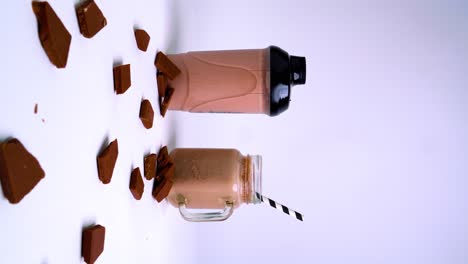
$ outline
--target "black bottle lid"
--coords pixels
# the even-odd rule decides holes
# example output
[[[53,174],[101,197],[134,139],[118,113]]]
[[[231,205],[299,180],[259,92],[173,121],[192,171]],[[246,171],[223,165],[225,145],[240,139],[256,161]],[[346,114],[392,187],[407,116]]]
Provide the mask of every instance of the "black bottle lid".
[[[306,61],[305,57],[291,56],[290,57],[290,67],[291,81],[293,85],[294,85],[301,84],[299,85],[305,84],[306,80]]]
[[[306,80],[306,61],[305,57],[291,56],[285,51],[275,46],[269,46],[270,56],[270,116],[275,116],[283,112],[288,109],[290,100],[291,86],[305,84]]]

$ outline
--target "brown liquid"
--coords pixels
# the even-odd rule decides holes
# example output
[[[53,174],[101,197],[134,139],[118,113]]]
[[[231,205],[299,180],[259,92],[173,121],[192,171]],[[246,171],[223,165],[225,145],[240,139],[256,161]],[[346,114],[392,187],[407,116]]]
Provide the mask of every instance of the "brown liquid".
[[[169,83],[175,90],[169,109],[196,112],[226,112],[249,113],[269,113],[270,92],[269,87],[269,58],[268,49],[253,49],[249,50],[214,51],[192,52],[168,56],[181,70],[181,74]]]
[[[175,172],[173,180],[174,184],[167,198],[173,206],[178,207],[178,196],[183,196],[186,200],[186,206],[189,208],[212,209],[220,209],[225,207],[226,200],[234,203],[234,207],[237,207],[250,195],[242,192],[245,190],[245,182],[250,182],[244,178],[249,172],[245,170],[250,166],[244,166],[246,159],[240,152],[234,149],[174,149],[170,155],[174,162],[175,166]]]

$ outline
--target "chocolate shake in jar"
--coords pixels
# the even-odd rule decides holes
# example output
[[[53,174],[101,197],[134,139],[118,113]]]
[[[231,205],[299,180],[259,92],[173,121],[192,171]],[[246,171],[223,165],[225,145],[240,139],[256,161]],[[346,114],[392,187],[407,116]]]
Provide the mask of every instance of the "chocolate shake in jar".
[[[255,193],[261,193],[261,183],[262,179],[261,166],[262,160],[260,155],[244,155],[235,149],[177,148],[172,151],[170,155],[175,165],[175,172],[172,180],[173,184],[172,188],[167,198],[170,204],[179,209],[180,213],[185,220],[195,222],[220,221],[225,220],[231,216],[234,210],[238,208],[241,204],[256,204],[261,202]],[[205,209],[202,211],[196,209]],[[208,208],[209,212],[205,212]]]
[[[171,61],[181,70],[181,74],[169,82],[169,86],[175,89],[168,109],[193,112],[247,113],[263,113],[273,117],[286,110],[289,106],[292,85],[305,84],[306,78],[306,64],[305,57],[290,56],[287,52],[274,45],[264,49],[209,51],[199,51],[168,55]]]

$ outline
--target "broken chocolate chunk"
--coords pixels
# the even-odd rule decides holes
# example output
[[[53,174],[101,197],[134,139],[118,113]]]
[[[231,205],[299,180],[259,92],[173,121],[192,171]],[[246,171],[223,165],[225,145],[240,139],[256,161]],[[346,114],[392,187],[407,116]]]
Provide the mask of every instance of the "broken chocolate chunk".
[[[32,8],[38,23],[38,31],[41,44],[49,59],[57,68],[66,68],[70,45],[72,37],[48,2],[32,2]]]
[[[34,109],[34,114],[37,114],[38,112],[38,105],[36,102]]]
[[[141,102],[141,103],[139,116],[145,128],[148,129],[152,128],[153,124],[154,112],[151,104],[149,100],[146,99]]]
[[[132,171],[130,181],[130,185],[129,187],[131,192],[133,196],[136,200],[140,200],[144,191],[144,183],[139,168],[136,168]]]
[[[157,157],[157,169],[158,171],[164,168],[164,167],[169,159],[168,149],[166,145],[159,150]]]
[[[102,183],[106,184],[110,183],[118,155],[118,142],[116,138],[115,140],[110,143],[102,152],[97,158],[98,172],[99,179],[103,182]]]
[[[135,36],[138,48],[143,51],[146,51],[148,47],[150,39],[150,37],[146,31],[142,29],[136,29],[135,32]]]
[[[162,102],[161,103],[160,112],[163,117],[164,117],[169,107],[170,102],[172,98],[172,96],[174,92],[174,88],[168,87],[166,90],[164,98]]]
[[[175,166],[172,160],[168,154],[167,146],[161,148],[158,154],[157,159],[157,174],[154,181],[152,194],[155,199],[160,203],[168,195],[173,183],[172,180],[175,170]]]
[[[85,228],[82,232],[82,245],[81,254],[87,264],[93,264],[98,258],[104,250],[105,234],[105,227],[100,225],[96,225],[91,227]]]
[[[166,91],[167,85],[167,79],[165,75],[161,72],[158,71],[157,74],[157,82],[159,97],[164,97]]]
[[[160,180],[164,178],[171,179],[172,179],[174,175],[175,169],[174,163],[169,159],[166,163],[166,165],[158,170],[157,173],[157,178]]]
[[[87,38],[91,38],[99,32],[103,28],[107,25],[107,21],[102,12],[95,2],[92,0],[87,0],[79,4],[76,8],[76,13],[78,20],[80,32],[83,36]]]
[[[161,182],[155,181],[153,187],[152,195],[158,202],[159,203],[160,202],[167,197],[173,184],[172,180],[167,178],[163,178],[163,179]]]
[[[38,161],[22,144],[18,139],[12,138],[0,144],[0,179],[3,192],[6,198],[13,204],[19,203],[37,184],[40,180],[44,178],[45,174]]]
[[[156,171],[157,155],[153,153],[154,154],[150,154],[144,157],[144,175],[147,180],[149,180],[153,179],[156,175]]]
[[[181,72],[179,68],[162,52],[158,52],[156,56],[155,63],[155,67],[156,65],[157,69],[164,73],[168,78],[172,80],[180,74]]]
[[[114,89],[117,94],[122,94],[126,92],[131,85],[131,83],[130,64],[125,64],[127,65],[123,65],[115,66],[113,69],[114,85]]]

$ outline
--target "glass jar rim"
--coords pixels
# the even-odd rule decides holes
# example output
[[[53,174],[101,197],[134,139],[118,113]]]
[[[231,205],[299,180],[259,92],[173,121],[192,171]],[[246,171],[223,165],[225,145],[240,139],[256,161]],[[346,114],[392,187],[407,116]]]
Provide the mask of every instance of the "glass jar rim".
[[[250,183],[251,190],[250,191],[250,201],[248,201],[248,203],[257,204],[261,202],[260,198],[255,194],[257,193],[261,194],[262,192],[262,156],[260,155],[247,155],[250,160],[250,168],[251,177],[249,177],[251,182]]]

